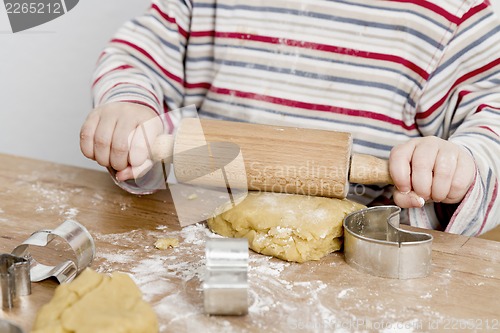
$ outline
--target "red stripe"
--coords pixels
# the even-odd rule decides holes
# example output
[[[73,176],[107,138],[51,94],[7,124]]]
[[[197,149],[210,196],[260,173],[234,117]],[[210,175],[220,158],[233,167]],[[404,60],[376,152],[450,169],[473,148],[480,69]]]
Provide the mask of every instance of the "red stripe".
[[[489,214],[495,202],[497,196],[498,190],[498,181],[495,181],[494,189],[493,192],[492,197],[490,200],[485,216],[482,224],[478,232],[479,235],[482,231],[488,219]]]
[[[133,67],[129,65],[122,65],[108,71],[104,73],[100,76],[93,82],[92,87],[93,87],[100,81],[102,77],[114,71],[128,69]]]
[[[117,43],[124,44],[136,50],[152,61],[161,71],[164,75],[178,83],[183,84],[183,80],[179,77],[171,73],[164,68],[146,51],[142,48],[128,41],[120,39],[112,39],[111,43]]]
[[[155,10],[167,21],[171,23],[176,25],[179,32],[184,38],[187,38],[188,37],[188,33],[178,24],[177,25],[176,19],[171,17],[164,12],[155,4],[154,4],[150,7]]]
[[[472,8],[467,12],[464,15],[461,19],[461,23],[464,22],[471,17],[485,9],[490,5],[488,2],[489,1],[485,1],[480,4]]]
[[[490,108],[496,110],[500,110],[500,108],[491,106],[487,104],[480,104],[476,110],[475,113],[481,112],[484,108]]]
[[[471,93],[471,91],[465,90],[458,92],[457,106],[458,105],[460,105],[464,97]]]
[[[327,52],[346,55],[363,58],[373,59],[392,62],[403,65],[416,73],[426,80],[429,78],[429,74],[422,68],[408,60],[394,55],[363,51],[340,47],[332,45],[322,44],[290,39],[249,34],[244,33],[226,32],[215,32],[215,36],[219,38],[225,38],[255,41],[272,44],[284,44],[290,46]]]
[[[426,8],[454,23],[457,24],[460,22],[460,18],[452,14],[440,7],[434,4],[427,1],[417,0],[392,0],[393,2],[410,3],[411,3],[418,6]]]
[[[471,72],[466,74],[458,79],[449,90],[442,98],[426,111],[418,114],[416,116],[417,119],[421,119],[426,118],[429,116],[440,107],[444,104],[450,94],[458,85],[467,80],[477,75],[481,74],[494,67],[500,64],[500,58],[495,59],[497,60],[487,64],[486,65]]]
[[[385,115],[369,111],[349,109],[328,105],[310,103],[287,99],[271,96],[232,90],[223,88],[219,88],[212,86],[211,91],[218,94],[225,95],[233,95],[242,98],[256,100],[274,104],[296,108],[340,114],[364,118],[368,118],[385,122],[402,127],[407,130],[412,130],[416,128],[415,124],[407,126],[403,121],[389,117]]]
[[[215,31],[211,30],[212,31],[191,31],[190,36],[193,37],[211,37],[215,36]]]
[[[482,125],[478,127],[481,128],[482,128],[487,130],[491,132],[497,136],[499,135],[493,130],[489,127],[487,126]]]
[[[142,101],[134,100],[123,100],[119,102],[125,102],[137,104],[145,106],[151,109],[156,113],[159,114],[158,110],[156,108],[149,104]]]
[[[206,90],[210,89],[211,85],[211,83],[205,82],[191,83],[185,82],[184,87],[187,88],[194,89],[199,88],[208,89]]]

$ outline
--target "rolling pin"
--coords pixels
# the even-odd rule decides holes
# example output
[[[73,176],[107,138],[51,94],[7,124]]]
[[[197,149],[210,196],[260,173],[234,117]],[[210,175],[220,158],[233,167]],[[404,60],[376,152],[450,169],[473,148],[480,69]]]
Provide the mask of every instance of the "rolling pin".
[[[177,181],[206,186],[221,184],[221,173],[214,172],[221,168],[224,169],[225,184],[232,187],[246,187],[250,190],[301,194],[328,197],[345,198],[348,192],[349,182],[361,184],[392,184],[387,161],[369,155],[351,154],[352,138],[351,133],[323,130],[254,124],[216,120],[186,118],[181,121],[176,134],[173,149],[173,167]],[[152,147],[154,160],[162,160],[161,151],[168,151],[165,144],[156,140]],[[211,162],[207,155],[212,156],[216,147],[219,162]]]

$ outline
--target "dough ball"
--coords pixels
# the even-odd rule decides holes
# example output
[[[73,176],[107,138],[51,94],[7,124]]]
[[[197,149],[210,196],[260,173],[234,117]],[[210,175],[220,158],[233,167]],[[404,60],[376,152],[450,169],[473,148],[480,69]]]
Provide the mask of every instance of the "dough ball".
[[[32,333],[153,333],[158,333],[158,324],[156,315],[150,305],[143,301],[140,290],[128,275],[121,273],[114,273],[110,276],[97,273],[90,269],[86,269],[72,283],[62,284],[56,288],[55,294],[51,301],[40,309],[37,315]]]
[[[330,253],[340,249],[342,242],[341,237],[343,233],[342,221],[347,214],[363,208],[363,205],[347,200],[289,194],[250,192],[246,198],[234,207],[208,220],[208,226],[214,232],[223,236],[248,239],[250,248],[255,251],[267,255],[271,255],[287,261],[303,262],[311,260],[317,260]]]

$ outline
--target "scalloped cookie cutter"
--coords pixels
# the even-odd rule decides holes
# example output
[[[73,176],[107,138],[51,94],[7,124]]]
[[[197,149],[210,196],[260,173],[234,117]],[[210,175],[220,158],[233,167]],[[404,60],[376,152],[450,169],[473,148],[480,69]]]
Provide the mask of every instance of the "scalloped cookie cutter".
[[[241,238],[229,239],[231,238],[224,238],[220,239],[211,239],[206,242],[206,267],[203,285],[205,313],[212,315],[244,315],[248,313],[248,260],[249,256],[248,251],[248,243],[247,239]]]
[[[85,227],[76,221],[68,220],[52,230],[41,230],[34,233],[24,242],[13,250],[11,254],[28,259],[30,263],[30,267],[31,281],[36,282],[44,280],[51,277],[55,277],[60,283],[69,282],[73,280],[78,274],[91,264],[95,255],[95,244],[91,235]],[[33,258],[29,250],[30,246],[47,247],[55,238],[59,238],[65,241],[70,247],[74,253],[75,260],[66,260],[54,266],[45,265],[40,263]]]
[[[345,217],[343,222],[344,230],[344,252],[346,263],[364,272],[381,277],[403,279],[420,278],[429,275],[431,265],[432,235],[424,233],[407,231],[399,228],[400,223],[399,218],[400,208],[396,206],[378,206],[361,210],[350,214]]]

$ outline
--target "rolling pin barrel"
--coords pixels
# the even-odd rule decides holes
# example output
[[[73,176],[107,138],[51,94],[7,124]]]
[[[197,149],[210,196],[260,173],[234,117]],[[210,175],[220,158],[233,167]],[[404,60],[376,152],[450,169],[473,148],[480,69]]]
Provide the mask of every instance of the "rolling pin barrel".
[[[204,164],[213,164],[214,169],[223,168],[225,176],[231,185],[238,184],[252,190],[311,195],[328,197],[345,198],[348,191],[348,181],[351,158],[352,137],[350,133],[290,127],[274,126],[190,118],[181,121],[175,138],[173,166],[178,181],[207,186],[220,183],[220,173],[214,172],[207,175],[207,168],[192,161],[208,161]],[[352,161],[354,167],[351,171],[350,181],[366,184],[388,183],[390,179],[388,172],[387,161],[364,155],[354,155]],[[215,148],[227,155],[224,159],[227,163],[229,154],[224,152],[223,142],[233,143],[239,150],[240,159],[234,159],[234,163],[229,163],[225,166],[217,165],[207,160],[207,155],[213,154]],[[193,180],[195,174],[202,176]],[[237,161],[241,162],[238,168]],[[244,169],[240,166],[244,163]]]

